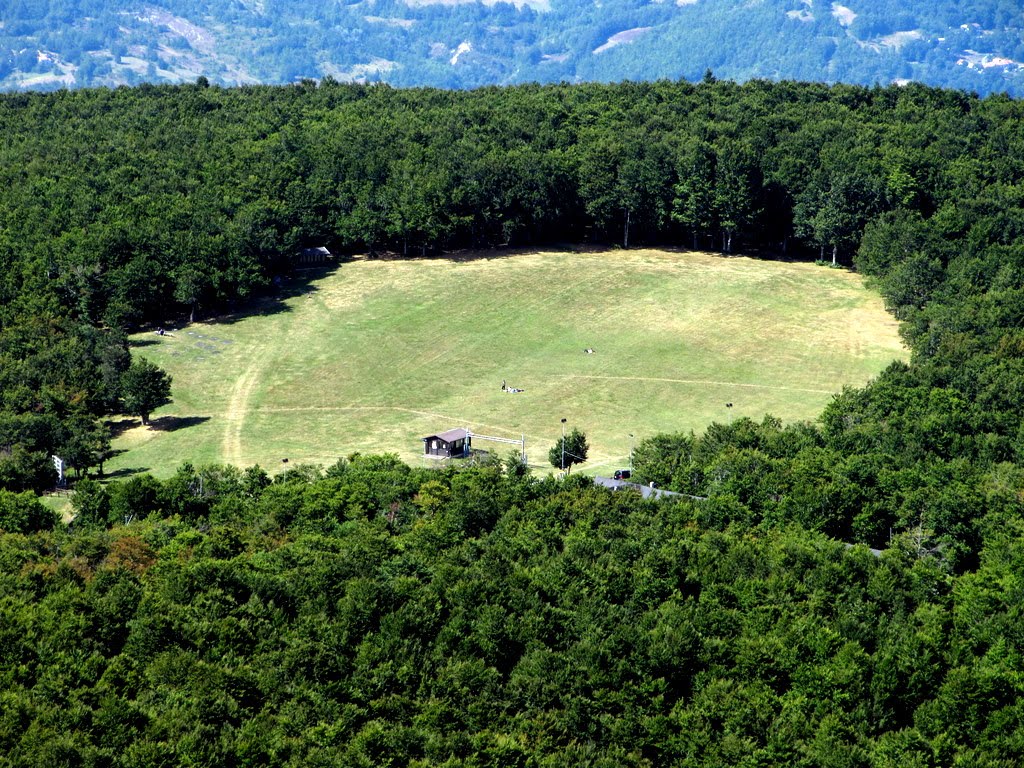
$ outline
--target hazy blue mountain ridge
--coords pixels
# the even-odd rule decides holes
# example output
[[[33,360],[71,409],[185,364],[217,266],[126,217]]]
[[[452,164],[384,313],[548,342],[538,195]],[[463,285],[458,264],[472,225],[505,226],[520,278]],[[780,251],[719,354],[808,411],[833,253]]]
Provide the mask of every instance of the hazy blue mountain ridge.
[[[879,83],[913,80],[985,93],[1002,90],[1018,96],[1024,87],[1024,10],[1013,0],[910,0],[848,0],[846,4],[806,0],[684,0],[657,2],[634,0],[522,0],[519,4],[381,0],[326,5],[305,0],[157,0],[148,4],[116,0],[16,0],[0,17],[0,88],[11,90],[188,81],[203,76],[218,84],[279,83],[305,78],[387,82],[403,86],[471,87],[533,81],[617,81],[625,79],[698,78],[710,67],[717,76],[741,80],[757,78]]]

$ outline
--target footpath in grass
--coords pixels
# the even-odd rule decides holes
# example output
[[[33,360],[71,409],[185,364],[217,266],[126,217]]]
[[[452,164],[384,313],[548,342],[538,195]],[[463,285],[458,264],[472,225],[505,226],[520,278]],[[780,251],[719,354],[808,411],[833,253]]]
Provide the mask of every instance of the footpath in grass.
[[[106,465],[117,477],[144,470],[165,477],[183,462],[257,464],[276,472],[284,460],[328,464],[354,452],[394,452],[410,463],[423,463],[421,437],[462,425],[479,434],[526,439],[530,464],[545,468],[547,451],[560,435],[561,419],[587,433],[592,448],[586,470],[603,473],[627,462],[631,442],[661,432],[704,429],[710,422],[770,413],[787,421],[814,417],[842,386],[863,384],[893,360],[906,357],[893,320],[856,274],[803,263],[784,263],[689,252],[635,251],[485,253],[473,256],[403,261],[357,259],[311,282],[309,290],[267,311],[192,325],[163,336],[140,334],[134,349],[172,373],[174,402],[156,413],[152,430],[124,420],[114,446],[122,452]],[[479,442],[477,446],[506,455],[512,446]],[[524,391],[512,394],[501,389],[502,382]]]

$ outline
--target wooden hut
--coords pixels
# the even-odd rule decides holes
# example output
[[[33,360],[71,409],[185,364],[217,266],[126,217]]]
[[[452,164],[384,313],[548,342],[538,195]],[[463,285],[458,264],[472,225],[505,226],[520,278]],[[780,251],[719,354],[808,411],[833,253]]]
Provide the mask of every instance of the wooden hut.
[[[425,455],[443,458],[462,457],[468,455],[471,445],[471,435],[465,428],[455,428],[439,434],[423,437]]]
[[[327,247],[323,246],[317,247],[310,247],[302,249],[297,255],[294,263],[298,266],[315,266],[325,264],[333,259],[333,255]]]

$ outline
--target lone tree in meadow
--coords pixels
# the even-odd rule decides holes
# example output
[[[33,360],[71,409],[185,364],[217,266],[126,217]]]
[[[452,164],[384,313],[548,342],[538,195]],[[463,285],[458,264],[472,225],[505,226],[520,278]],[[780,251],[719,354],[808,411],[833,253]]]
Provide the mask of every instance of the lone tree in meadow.
[[[559,438],[549,451],[549,461],[552,466],[566,471],[571,465],[586,462],[589,448],[585,433],[574,427],[571,432]]]
[[[153,410],[170,402],[171,385],[172,377],[156,365],[143,357],[131,364],[121,378],[121,393],[126,412],[140,417],[144,426],[149,424],[149,416]]]

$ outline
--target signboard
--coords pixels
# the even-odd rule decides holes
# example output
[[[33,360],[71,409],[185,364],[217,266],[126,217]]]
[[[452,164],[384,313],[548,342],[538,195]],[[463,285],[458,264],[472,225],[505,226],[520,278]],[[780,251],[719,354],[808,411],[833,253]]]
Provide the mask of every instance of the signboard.
[[[52,460],[57,473],[57,485],[63,485],[65,481],[64,470],[65,464],[64,460],[53,454]]]

